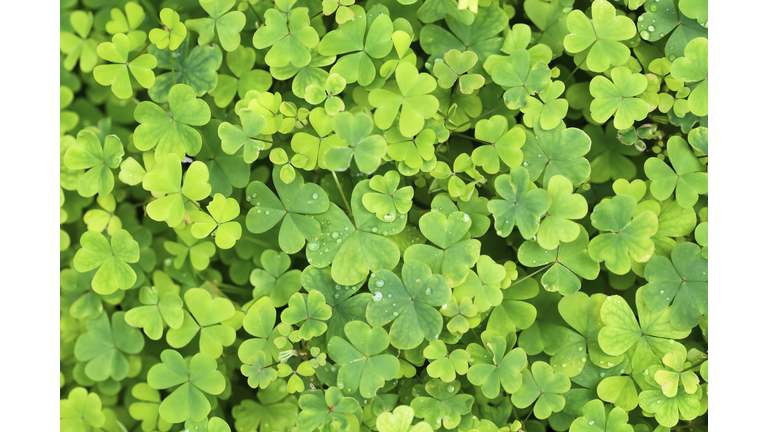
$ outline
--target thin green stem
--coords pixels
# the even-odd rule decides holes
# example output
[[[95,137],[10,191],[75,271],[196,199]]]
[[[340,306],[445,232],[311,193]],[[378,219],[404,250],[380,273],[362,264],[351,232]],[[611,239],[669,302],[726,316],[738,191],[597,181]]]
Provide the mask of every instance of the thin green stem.
[[[242,238],[256,244],[275,250],[280,251],[280,248],[277,246],[259,239],[247,235],[243,235]]]
[[[256,23],[261,22],[263,25],[264,21],[254,7],[249,1],[248,4],[251,9],[254,13],[259,21]]]
[[[484,144],[491,144],[491,143],[466,135],[465,135],[461,133],[454,132],[450,135],[455,135],[466,139],[478,142]]]
[[[319,11],[311,17],[310,16],[310,21],[318,16],[322,14],[322,10]]]
[[[576,73],[586,60],[586,55],[585,58],[578,64],[566,79],[562,80],[563,84],[564,83],[567,81]]]
[[[134,58],[129,61],[129,63],[132,62],[142,54],[151,44],[151,42],[147,42],[140,52],[134,56]]]
[[[454,130],[456,130],[464,126],[464,125],[469,124],[474,121],[483,117],[505,106],[504,102],[502,104],[484,113],[479,116],[472,119],[456,127]]]
[[[174,63],[174,56],[172,50],[169,54],[171,67],[172,72],[172,76],[173,84],[175,85],[177,84],[176,81]]]
[[[548,269],[554,265],[556,263],[552,263],[546,266],[545,266],[538,270],[533,273],[530,274],[519,280],[517,280],[508,287],[509,288],[517,284],[522,282],[531,277],[543,271]]]
[[[331,171],[332,174],[335,182],[344,202],[346,207],[349,212],[350,216],[352,213],[352,211],[350,206],[347,200],[342,188],[338,179],[335,171]]]

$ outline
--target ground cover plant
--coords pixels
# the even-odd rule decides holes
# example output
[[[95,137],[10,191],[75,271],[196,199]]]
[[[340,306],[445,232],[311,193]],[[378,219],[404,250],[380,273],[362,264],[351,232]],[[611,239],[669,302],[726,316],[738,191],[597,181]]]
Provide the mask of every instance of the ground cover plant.
[[[60,4],[60,414],[62,431],[356,432],[505,431],[640,432],[707,431],[708,231],[708,0],[62,0]]]

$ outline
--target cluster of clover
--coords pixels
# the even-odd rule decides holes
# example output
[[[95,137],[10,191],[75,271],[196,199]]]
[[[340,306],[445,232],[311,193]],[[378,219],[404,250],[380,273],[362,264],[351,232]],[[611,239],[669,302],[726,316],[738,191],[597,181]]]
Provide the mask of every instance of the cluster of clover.
[[[707,0],[312,0],[61,0],[60,225],[61,431],[266,431],[495,432],[500,431],[651,432],[683,424],[691,431],[707,430],[707,121],[708,79]]]

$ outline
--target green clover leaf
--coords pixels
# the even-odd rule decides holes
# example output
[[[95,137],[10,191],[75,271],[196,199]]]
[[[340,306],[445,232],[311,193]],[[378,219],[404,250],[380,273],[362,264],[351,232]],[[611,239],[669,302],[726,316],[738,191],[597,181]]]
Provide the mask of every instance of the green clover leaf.
[[[595,99],[590,103],[590,112],[595,121],[601,123],[605,122],[614,115],[613,125],[619,130],[631,127],[635,122],[646,118],[651,107],[644,101],[636,97],[646,90],[648,79],[640,73],[632,73],[628,68],[622,66],[611,69],[611,81],[602,76],[595,76],[590,83],[590,92]]]
[[[495,226],[498,235],[502,237],[508,237],[516,224],[521,234],[527,240],[535,235],[539,227],[539,221],[548,209],[551,203],[551,197],[546,190],[537,188],[532,182],[531,184],[528,170],[519,166],[511,169],[510,174],[498,176],[494,183],[496,193],[503,199],[492,199],[488,204],[488,208],[494,216]]]
[[[182,384],[160,403],[159,413],[162,418],[170,423],[179,423],[187,420],[200,421],[207,417],[211,407],[206,395],[217,395],[222,393],[226,386],[226,381],[221,372],[217,370],[217,365],[215,360],[203,353],[197,353],[187,362],[177,351],[166,349],[160,355],[162,363],[154,365],[148,372],[147,381],[150,387],[159,390],[167,389]]]
[[[265,62],[272,67],[283,67],[289,64],[297,68],[302,68],[310,63],[311,57],[309,50],[317,45],[319,41],[318,33],[310,24],[307,8],[298,8],[291,10],[284,14],[275,9],[269,9],[264,14],[264,25],[258,28],[253,37],[253,47],[259,50],[271,47],[265,57]]]
[[[186,154],[195,155],[199,152],[202,145],[202,139],[199,132],[190,126],[203,126],[209,122],[211,115],[209,106],[205,101],[196,98],[194,90],[186,84],[177,84],[171,88],[168,99],[170,114],[154,103],[146,101],[141,102],[135,109],[134,116],[139,125],[136,129],[134,135],[134,144],[140,151],[147,151],[156,147],[156,158],[161,158],[170,153],[175,153],[181,161]]]
[[[413,425],[414,411],[410,406],[400,405],[390,412],[384,412],[376,418],[376,427],[381,432],[432,432],[433,430],[429,424],[423,421]]]
[[[475,138],[490,144],[482,145],[474,149],[472,153],[472,162],[477,165],[482,166],[487,173],[494,174],[500,171],[500,160],[504,162],[510,169],[522,165],[523,153],[521,149],[525,143],[525,133],[522,128],[514,127],[508,130],[508,123],[505,117],[497,115],[488,119],[484,119],[477,122],[475,128]]]
[[[235,309],[230,300],[221,297],[213,298],[209,292],[200,288],[191,288],[183,296],[189,312],[185,311],[182,325],[176,329],[172,328],[168,330],[166,338],[169,345],[174,348],[183,348],[200,332],[199,344],[200,352],[213,359],[220,357],[223,351],[223,346],[228,346],[233,344],[235,340],[235,330],[227,324],[221,324],[235,316]]]
[[[574,59],[576,64],[581,64],[586,57],[586,65],[589,70],[600,73],[606,71],[612,66],[620,66],[626,63],[630,55],[629,48],[620,42],[632,38],[636,33],[635,25],[631,19],[625,16],[616,16],[616,9],[606,0],[596,0],[592,5],[592,20],[588,19],[582,11],[574,10],[569,13],[567,20],[568,29],[571,33],[565,36],[563,43],[565,50],[576,55]]]
[[[548,250],[554,249],[561,243],[571,243],[580,235],[580,225],[572,221],[581,219],[586,215],[588,210],[586,200],[582,195],[573,193],[573,186],[569,179],[561,175],[556,175],[549,178],[547,190],[551,198],[551,204],[539,228],[537,239],[539,245]]]
[[[100,57],[115,64],[96,66],[93,71],[94,79],[101,85],[110,85],[113,93],[121,99],[127,99],[134,95],[128,71],[141,86],[148,89],[154,85],[155,76],[152,70],[157,66],[157,60],[152,54],[143,54],[129,61],[128,56],[130,49],[130,42],[129,37],[122,33],[114,34],[111,42],[102,42],[97,48],[97,52]]]
[[[163,49],[167,47],[172,51],[177,49],[186,36],[187,30],[184,24],[180,22],[179,14],[175,11],[169,8],[163,8],[159,15],[163,25],[163,29],[157,28],[151,30],[149,34],[149,38],[152,43],[156,45],[158,49]]]
[[[402,268],[402,280],[389,270],[379,270],[369,281],[369,290],[374,294],[366,310],[366,319],[370,325],[378,327],[394,321],[390,330],[391,345],[399,349],[409,349],[417,347],[424,339],[438,339],[443,323],[442,315],[434,308],[445,304],[451,299],[451,290],[443,276],[432,272],[426,264],[416,261],[406,261]]]
[[[328,321],[331,317],[332,311],[331,307],[326,304],[324,297],[320,292],[313,290],[307,294],[295,293],[290,297],[288,304],[288,308],[281,313],[281,321],[286,324],[292,325],[298,323],[302,323],[298,332],[298,338],[306,340],[316,337],[326,332],[327,326],[324,321]]]
[[[670,428],[678,424],[679,420],[691,420],[699,415],[702,402],[701,400],[703,391],[699,388],[694,394],[682,393],[678,393],[673,397],[666,397],[661,389],[646,390],[640,393],[639,398],[640,407],[645,411],[654,414],[655,419],[660,425]]]
[[[141,420],[141,427],[143,431],[150,431],[159,430],[164,432],[170,430],[172,423],[167,422],[159,416],[159,407],[161,403],[160,393],[156,390],[150,387],[147,383],[142,382],[132,386],[131,394],[137,401],[130,404],[129,408],[129,412],[132,417],[137,420]]]
[[[519,390],[511,395],[512,403],[519,408],[525,408],[536,402],[533,408],[534,415],[541,420],[547,418],[554,413],[561,411],[565,405],[565,399],[561,394],[567,392],[571,386],[570,380],[564,375],[554,371],[550,365],[544,362],[538,361],[531,365],[530,370],[526,369],[522,373],[522,384]]]
[[[520,347],[507,351],[507,342],[501,335],[487,331],[482,334],[483,343],[486,347],[473,343],[467,347],[467,351],[473,360],[467,375],[468,380],[474,385],[481,386],[482,393],[489,398],[494,398],[499,395],[500,385],[507,394],[514,394],[520,389],[523,379],[522,371],[527,366],[527,357],[525,351]]]
[[[242,229],[240,223],[233,220],[240,215],[240,210],[238,201],[232,198],[226,198],[218,192],[206,207],[208,213],[201,211],[197,211],[190,216],[190,219],[193,223],[191,232],[194,237],[201,239],[211,235],[215,237],[216,246],[222,249],[228,249],[234,246],[237,240],[241,239]]]
[[[78,133],[76,143],[68,148],[63,158],[64,165],[69,169],[74,170],[86,169],[85,174],[80,176],[77,182],[77,192],[84,197],[90,197],[98,193],[101,197],[110,194],[114,187],[114,176],[111,170],[119,166],[124,154],[123,146],[119,138],[115,135],[108,135],[104,140],[104,145],[102,146],[98,137],[91,130],[82,130]]]
[[[471,94],[485,84],[485,78],[479,74],[468,74],[467,72],[476,64],[478,59],[477,54],[471,51],[461,52],[455,49],[452,49],[444,55],[444,61],[436,61],[433,67],[433,73],[438,79],[438,85],[443,88],[447,89],[452,88],[455,82],[459,81],[459,90],[465,94]]]
[[[346,88],[346,80],[338,74],[332,72],[326,80],[324,86],[313,84],[307,87],[304,95],[304,99],[311,104],[316,105],[325,101],[324,108],[328,115],[333,116],[344,110],[345,106],[343,101],[338,95]]]
[[[260,269],[254,269],[250,275],[250,282],[254,286],[253,296],[256,300],[267,295],[270,299],[272,304],[278,307],[286,305],[290,296],[301,288],[300,278],[301,271],[297,269],[288,271],[291,263],[290,256],[270,249],[262,252],[260,260],[264,270]]]
[[[188,256],[193,268],[199,271],[205,270],[208,266],[210,262],[210,258],[214,256],[216,252],[216,248],[213,243],[208,241],[200,242],[191,234],[191,224],[186,224],[182,230],[176,229],[177,236],[181,243],[169,241],[163,243],[164,249],[176,258],[172,260],[175,269],[180,269],[184,266]]]
[[[243,158],[246,163],[252,163],[259,157],[260,151],[268,149],[271,145],[261,134],[265,129],[267,124],[265,118],[259,115],[253,110],[249,108],[243,108],[238,113],[242,126],[238,127],[227,122],[222,122],[218,128],[218,135],[221,140],[221,147],[224,152],[231,155],[236,153],[243,147]]]
[[[309,121],[315,134],[301,132],[297,132],[291,139],[291,146],[292,150],[306,158],[306,162],[302,169],[309,171],[315,170],[316,168],[329,169],[326,163],[326,153],[329,148],[336,147],[346,147],[347,143],[334,133],[333,127],[335,119],[331,113],[326,109],[322,108],[314,108],[309,115]],[[309,95],[308,91],[305,96]]]
[[[323,160],[328,169],[338,171],[349,168],[353,156],[359,170],[369,174],[377,169],[386,153],[386,140],[379,134],[370,135],[373,130],[373,122],[370,115],[365,113],[356,113],[342,112],[332,118],[333,129],[336,133],[338,138],[349,146],[336,145],[335,140],[319,158]]]
[[[147,36],[146,32],[138,29],[142,24],[146,16],[143,8],[137,2],[129,2],[125,4],[125,14],[120,8],[113,8],[110,13],[112,19],[106,23],[105,29],[107,33],[115,35],[119,33],[126,34],[129,40],[129,52],[141,47],[145,43]]]
[[[491,308],[499,305],[503,299],[503,295],[500,288],[502,283],[506,276],[506,269],[501,265],[496,263],[493,259],[486,255],[481,255],[477,262],[477,273],[470,271],[466,280],[460,285],[455,287],[454,295],[457,299],[466,297],[474,300],[474,304],[479,312],[484,312]]]
[[[633,216],[638,203],[632,195],[618,195],[608,200],[603,201],[595,207],[591,216],[592,226],[601,231],[608,231],[592,239],[589,244],[589,254],[592,259],[598,262],[605,261],[605,265],[610,271],[620,275],[626,274],[630,270],[631,260],[641,263],[649,260],[654,252],[655,247],[651,238],[658,231],[658,218],[652,211],[648,210]]]
[[[568,101],[564,99],[557,99],[565,92],[565,86],[562,81],[555,81],[548,84],[546,88],[538,94],[538,98],[528,95],[526,106],[519,108],[524,114],[523,120],[526,126],[533,127],[534,120],[538,119],[542,129],[547,130],[553,129],[559,125],[561,120],[565,118],[568,111]]]
[[[449,353],[444,342],[440,340],[432,340],[427,347],[424,348],[423,354],[425,358],[431,360],[426,370],[431,378],[439,378],[446,383],[453,382],[456,378],[456,374],[465,375],[468,370],[468,363],[470,360],[470,354],[466,351],[462,349],[454,349]]]
[[[506,62],[502,62],[493,68],[491,75],[494,82],[505,89],[504,102],[509,109],[520,109],[528,104],[528,96],[544,91],[547,87],[551,75],[551,71],[544,62],[532,62],[529,51],[522,49],[517,49],[511,52]]]
[[[396,161],[402,162],[410,169],[420,169],[424,164],[436,160],[434,155],[435,149],[434,144],[438,141],[434,130],[426,128],[420,132],[414,137],[404,137],[397,128],[391,128],[386,132],[385,137],[388,144],[386,149],[387,155]]]
[[[102,410],[102,404],[99,395],[95,393],[89,393],[84,387],[75,387],[69,393],[67,399],[60,400],[60,431],[73,431],[90,430],[90,428],[99,428],[105,423],[105,416]]]
[[[286,382],[282,380],[276,380],[264,389],[260,389],[256,394],[258,402],[247,399],[243,400],[231,409],[236,431],[243,431],[258,430],[261,425],[267,428],[271,427],[277,430],[285,430],[295,425],[298,415],[298,406],[294,397],[288,397]]]
[[[126,230],[121,229],[115,232],[108,242],[103,234],[92,231],[85,232],[80,239],[80,244],[82,248],[77,251],[74,258],[74,266],[77,271],[83,273],[99,268],[91,282],[91,286],[98,294],[107,295],[112,293],[119,289],[126,290],[132,287],[137,279],[136,274],[128,263],[138,263],[140,256],[139,245]]]
[[[272,76],[268,71],[253,68],[256,62],[256,51],[252,48],[239,45],[237,48],[227,53],[226,60],[226,64],[234,76],[219,73],[215,87],[210,93],[214,98],[214,102],[218,107],[223,108],[227,107],[232,101],[236,94],[240,99],[244,99],[247,92],[251,90],[255,90],[259,92],[265,92],[271,88],[273,80]]]
[[[168,48],[158,49],[154,46],[150,47],[149,52],[157,58],[157,68],[169,70],[156,78],[155,83],[148,91],[150,98],[156,103],[168,103],[169,93],[175,84],[186,84],[193,89],[197,97],[201,97],[205,94],[211,92],[219,87],[217,70],[222,66],[223,57],[220,47],[216,45],[195,46],[187,55],[189,43],[185,40],[176,51],[172,51]],[[227,83],[222,83],[223,87]]]
[[[127,324],[124,318],[126,312],[114,312],[111,317],[111,326],[110,319],[105,312],[95,319],[86,321],[87,332],[78,337],[74,351],[77,361],[86,362],[84,372],[92,381],[104,381],[111,377],[117,381],[123,380],[129,372],[129,363],[124,354],[137,354],[144,348],[144,340],[140,332]]]
[[[384,176],[376,175],[370,180],[369,185],[374,192],[370,192],[363,195],[362,202],[365,208],[371,213],[375,213],[378,219],[385,222],[392,222],[399,215],[407,214],[412,205],[413,193],[413,186],[408,186],[398,189],[397,187],[400,182],[400,175],[395,171],[388,171]]]
[[[698,200],[699,195],[708,193],[708,176],[703,165],[694,154],[684,139],[676,136],[670,138],[667,144],[668,156],[673,168],[668,165],[658,158],[650,158],[646,160],[644,167],[645,173],[651,181],[650,190],[654,197],[659,200],[664,200],[670,197],[673,191],[676,191],[675,197],[678,204],[684,208],[692,207]]]
[[[88,37],[90,35],[94,20],[93,13],[89,11],[76,10],[70,14],[69,19],[72,28],[76,34],[64,31],[60,32],[60,49],[66,56],[63,61],[62,65],[67,71],[71,71],[79,60],[81,72],[90,73],[98,63],[97,46],[96,40]]]
[[[469,413],[475,400],[473,396],[466,394],[458,394],[459,390],[459,383],[455,381],[451,383],[445,383],[440,380],[434,379],[426,383],[426,390],[430,397],[418,397],[412,400],[410,405],[413,410],[416,417],[423,418],[428,424],[433,425],[438,429],[441,425],[448,429],[452,429],[458,426],[462,416]]]
[[[610,180],[626,179],[631,180],[635,178],[637,168],[628,156],[635,156],[641,153],[635,147],[622,144],[617,137],[618,132],[612,123],[608,123],[604,130],[598,126],[590,124],[585,126],[583,130],[589,137],[592,143],[591,149],[586,156],[590,161],[591,171],[589,175],[591,183],[603,183]]]
[[[350,397],[344,397],[342,391],[337,387],[331,387],[326,391],[324,396],[322,390],[310,390],[303,393],[299,399],[299,406],[300,412],[298,418],[298,424],[297,431],[302,432],[310,432],[319,427],[322,430],[345,432],[349,430],[349,421],[347,416],[356,412],[360,409],[357,401]]]
[[[706,22],[697,22],[696,17],[690,17],[683,11],[686,1],[681,5],[673,0],[661,0],[657,2],[646,2],[644,6],[645,12],[637,18],[637,28],[641,38],[650,42],[655,42],[665,39],[664,54],[670,62],[684,55],[684,49],[694,39],[702,37],[706,38],[708,33]],[[706,0],[703,5],[706,11]],[[677,13],[679,8],[682,13]]]
[[[612,408],[603,404],[600,400],[592,400],[583,406],[582,415],[574,421],[569,430],[573,432],[631,432],[634,430],[631,425],[627,425],[628,417],[627,412],[619,407]]]
[[[146,306],[138,306],[131,309],[125,314],[125,320],[130,326],[138,328],[143,328],[146,335],[153,340],[158,340],[162,337],[163,327],[165,322],[170,328],[180,328],[184,319],[184,315],[182,307],[183,303],[177,292],[164,290],[160,287],[155,286],[151,287],[141,287],[139,298],[140,302]]]
[[[145,174],[142,180],[142,188],[161,196],[147,204],[147,215],[155,221],[164,221],[171,227],[175,227],[182,223],[185,212],[185,205],[187,201],[198,201],[208,197],[211,189],[207,167],[200,161],[193,162],[185,172],[182,184],[182,167],[180,159],[174,152],[156,160],[155,166]]]
[[[591,138],[583,131],[576,128],[566,128],[562,120],[554,129],[546,130],[541,127],[539,119],[534,119],[533,126],[535,135],[526,132],[526,140],[522,149],[524,154],[523,166],[527,168],[532,179],[538,179],[542,172],[544,172],[544,186],[548,184],[551,177],[555,175],[563,175],[575,185],[581,185],[590,175],[590,165],[584,156],[588,153],[591,147]]]
[[[424,128],[425,119],[431,118],[437,111],[439,103],[436,97],[429,95],[436,87],[436,81],[431,75],[424,73],[419,73],[415,66],[409,63],[402,63],[398,65],[395,73],[399,94],[389,89],[375,89],[369,95],[369,103],[377,108],[374,114],[376,126],[383,130],[391,127],[399,111],[400,115],[398,126],[400,134],[407,137],[414,136]]]
[[[238,356],[243,364],[241,370],[246,377],[257,372],[263,378],[268,372],[264,367],[267,363],[264,361],[271,363],[273,358],[272,350],[277,348],[271,338],[275,326],[277,314],[275,308],[268,303],[257,307],[257,303],[248,310],[243,320],[243,329],[249,334],[256,337],[247,339],[242,343],[238,349]],[[249,379],[249,385],[255,388],[257,384],[262,384],[265,389],[269,382],[277,378],[276,372],[270,379]],[[259,353],[263,354],[262,358],[256,359],[252,358]],[[261,366],[255,367],[256,361],[261,362]]]
[[[343,24],[350,20],[354,20],[354,12],[348,7],[355,3],[355,0],[323,0],[322,4],[323,8],[323,14],[328,16],[336,12],[335,21],[339,24]]]
[[[345,325],[354,320],[361,321],[365,320],[365,307],[371,298],[370,294],[354,295],[364,283],[362,281],[354,285],[343,286],[333,281],[330,267],[320,268],[308,266],[301,272],[301,281],[299,286],[303,286],[307,290],[316,290],[323,294],[327,304],[331,306],[333,312],[331,318],[328,322],[328,329],[326,333],[326,341],[336,336],[343,337]]]
[[[229,11],[235,4],[237,0],[205,0],[200,2],[200,6],[210,15],[210,18],[202,18],[186,20],[186,27],[199,33],[198,44],[202,45],[210,43],[214,37],[214,29],[223,48],[229,52],[233,51],[240,46],[240,34],[246,23],[246,15],[239,11]]]

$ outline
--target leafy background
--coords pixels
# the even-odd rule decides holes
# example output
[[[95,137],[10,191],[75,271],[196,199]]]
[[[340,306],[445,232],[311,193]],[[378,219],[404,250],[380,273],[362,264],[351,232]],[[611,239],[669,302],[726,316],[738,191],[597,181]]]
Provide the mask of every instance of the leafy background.
[[[60,137],[60,381],[62,430],[367,430],[556,431],[707,429],[708,6],[706,1],[444,1],[212,1],[65,1],[61,3]]]

